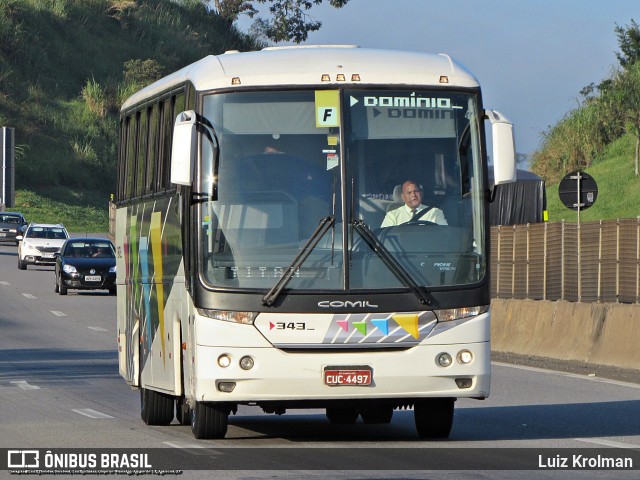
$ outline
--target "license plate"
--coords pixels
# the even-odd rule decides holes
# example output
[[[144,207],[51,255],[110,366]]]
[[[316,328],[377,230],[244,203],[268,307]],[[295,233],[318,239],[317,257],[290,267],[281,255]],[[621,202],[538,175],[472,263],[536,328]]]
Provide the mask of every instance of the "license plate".
[[[372,369],[368,366],[358,366],[354,367],[325,367],[324,372],[324,384],[330,386],[367,386],[371,385],[372,379]]]
[[[0,231],[0,237],[6,237],[6,233],[1,233]]]
[[[90,282],[100,282],[101,280],[101,276],[97,275],[89,275],[85,276],[85,281]]]
[[[54,254],[52,253],[45,253],[41,255],[43,259],[44,258],[54,258]]]

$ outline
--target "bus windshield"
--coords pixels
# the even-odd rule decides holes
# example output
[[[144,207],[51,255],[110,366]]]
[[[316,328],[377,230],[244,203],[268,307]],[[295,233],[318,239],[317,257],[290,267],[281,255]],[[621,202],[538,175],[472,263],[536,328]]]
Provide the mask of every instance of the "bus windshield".
[[[199,207],[199,252],[201,279],[212,288],[268,289],[278,282],[308,243],[314,244],[288,277],[287,290],[354,290],[408,288],[408,284],[435,288],[474,283],[482,279],[486,270],[481,149],[478,93],[435,90],[364,90],[268,91],[211,94],[204,97],[203,116],[213,127],[217,141],[217,151],[203,138],[198,188],[203,200]],[[331,222],[312,243],[308,240],[329,217]]]

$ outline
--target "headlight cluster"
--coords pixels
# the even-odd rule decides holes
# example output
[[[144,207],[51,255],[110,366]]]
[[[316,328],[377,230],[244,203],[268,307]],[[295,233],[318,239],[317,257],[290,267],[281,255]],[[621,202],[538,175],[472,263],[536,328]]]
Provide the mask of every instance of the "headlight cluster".
[[[257,316],[257,312],[245,312],[235,311],[217,310],[213,310],[198,308],[197,310],[199,314],[213,319],[250,325],[252,324]]]
[[[66,273],[77,273],[77,271],[75,267],[73,265],[65,264],[63,267],[63,271]]]
[[[254,359],[250,356],[246,355],[239,359],[238,365],[244,370],[249,370],[253,368],[255,363]],[[232,363],[232,359],[230,354],[224,353],[219,356],[217,360],[218,365],[223,368],[229,367]]]
[[[434,312],[439,322],[444,322],[451,321],[477,316],[488,311],[489,309],[489,305],[484,305],[482,306],[476,306],[459,308],[449,309],[435,310]]]
[[[465,349],[457,352],[456,359],[457,363],[463,365],[467,365],[473,362],[474,357],[471,351]],[[436,362],[439,366],[444,368],[448,367],[453,364],[453,359],[452,355],[446,352],[442,352],[436,356]]]

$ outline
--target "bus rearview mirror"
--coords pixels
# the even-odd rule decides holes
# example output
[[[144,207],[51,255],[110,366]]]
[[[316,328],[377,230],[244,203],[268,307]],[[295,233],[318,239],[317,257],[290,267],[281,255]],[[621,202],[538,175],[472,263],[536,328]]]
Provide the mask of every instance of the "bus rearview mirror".
[[[516,179],[516,169],[515,146],[513,123],[508,120],[504,115],[494,110],[486,110],[485,112],[488,119],[491,122],[492,132],[493,154],[494,182],[495,185],[514,182]]]
[[[193,159],[195,155],[197,142],[196,131],[196,115],[194,111],[190,110],[181,113],[177,115],[174,126],[171,156],[171,183],[179,185],[183,185],[190,186],[192,182],[192,171]]]

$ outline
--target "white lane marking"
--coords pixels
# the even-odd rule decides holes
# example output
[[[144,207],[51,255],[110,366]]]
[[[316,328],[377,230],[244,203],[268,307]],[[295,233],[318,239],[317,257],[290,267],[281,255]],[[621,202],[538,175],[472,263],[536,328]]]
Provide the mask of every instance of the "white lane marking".
[[[6,286],[12,285],[7,281],[0,281],[0,284]]]
[[[577,441],[595,444],[607,446],[617,448],[623,448],[636,449],[640,447],[640,445],[621,442],[618,442],[600,438],[575,438]]]
[[[50,312],[59,317],[64,317],[68,315],[63,312],[59,311],[52,311]]]
[[[205,446],[193,444],[184,444],[173,442],[161,442],[164,444],[177,449],[181,450],[185,453],[201,456],[216,456],[221,455],[222,452],[217,451]]]
[[[174,442],[164,441],[166,442],[161,442],[173,448],[180,449],[200,449],[205,448],[203,445],[193,444],[192,443],[182,444]]]
[[[23,293],[22,295],[27,298],[31,299],[35,299],[38,298],[33,295],[28,293]]]
[[[73,409],[72,411],[88,417],[91,418],[98,419],[115,418],[111,416],[91,409]]]
[[[108,332],[108,330],[100,327],[96,327],[90,326],[86,328],[88,328],[95,331],[102,332]]]
[[[34,385],[30,385],[27,381],[21,380],[17,380],[19,381],[12,381],[10,382],[11,384],[15,384],[19,387],[24,390],[29,390],[40,389],[40,387]]]
[[[498,362],[492,362],[492,365],[503,367],[525,370],[540,373],[551,374],[563,376],[578,379],[603,383],[638,389],[640,389],[640,384],[625,382],[599,377],[576,374],[553,370],[549,370],[535,367],[531,367]]]

